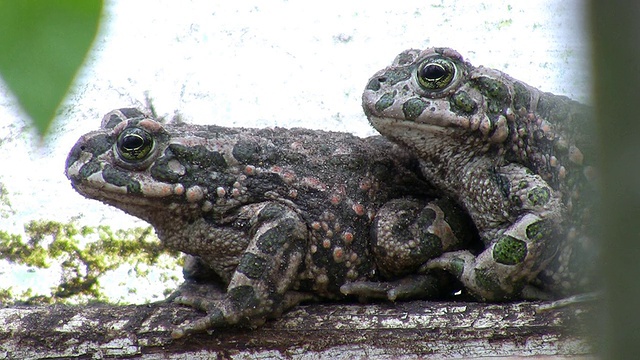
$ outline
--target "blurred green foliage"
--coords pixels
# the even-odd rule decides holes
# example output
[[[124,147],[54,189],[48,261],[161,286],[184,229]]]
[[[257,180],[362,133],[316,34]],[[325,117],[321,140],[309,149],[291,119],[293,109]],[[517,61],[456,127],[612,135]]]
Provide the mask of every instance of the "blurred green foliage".
[[[102,0],[0,0],[0,76],[42,136],[46,134],[58,108],[69,90],[98,32],[104,4]],[[146,277],[151,267],[172,268],[178,266],[178,253],[171,253],[164,249],[150,228],[137,228],[113,231],[107,226],[91,227],[68,223],[40,220],[25,224],[24,235],[12,234],[0,230],[0,260],[39,269],[60,268],[60,281],[47,295],[36,294],[30,289],[17,295],[7,283],[0,283],[0,303],[65,303],[106,302],[109,298],[99,282],[105,275],[123,266],[131,267],[134,277]],[[5,186],[0,185],[0,217],[7,218],[13,214]],[[164,278],[165,282],[179,280]]]
[[[11,203],[8,197],[8,193],[4,184],[0,183],[0,218],[6,218],[13,214],[14,212],[11,206]]]
[[[53,119],[56,111],[69,89],[75,76],[83,62],[97,33],[103,6],[103,0],[0,0],[0,75],[27,114],[31,117],[35,126],[41,135],[45,134]]]
[[[38,268],[49,268],[55,264],[61,267],[60,283],[52,289],[50,295],[33,295],[31,290],[15,295],[10,288],[0,289],[0,302],[41,303],[74,303],[107,302],[108,297],[101,286],[100,279],[109,272],[125,264],[132,265],[136,277],[146,277],[149,266],[157,266],[167,268],[174,268],[178,266],[178,253],[164,249],[150,227],[113,231],[107,226],[90,227],[52,221],[32,221],[25,225],[25,239],[20,235],[0,231],[0,258],[15,264],[20,264]],[[169,279],[175,281],[179,279]]]

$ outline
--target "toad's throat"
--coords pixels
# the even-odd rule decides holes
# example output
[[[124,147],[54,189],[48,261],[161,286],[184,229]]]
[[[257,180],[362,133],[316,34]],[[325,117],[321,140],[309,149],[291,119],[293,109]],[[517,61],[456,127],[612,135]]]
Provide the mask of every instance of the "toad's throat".
[[[455,132],[455,127],[451,126],[451,127],[436,125],[432,123],[421,123],[413,121],[398,119],[387,117],[379,117],[371,116],[369,120],[376,130],[383,134],[390,134],[409,131],[414,131],[431,134],[433,136],[446,136],[447,134],[451,134]]]

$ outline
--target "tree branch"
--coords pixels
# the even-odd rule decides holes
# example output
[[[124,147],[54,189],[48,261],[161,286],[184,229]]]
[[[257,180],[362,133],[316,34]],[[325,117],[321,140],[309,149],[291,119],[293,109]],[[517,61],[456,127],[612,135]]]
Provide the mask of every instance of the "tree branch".
[[[276,321],[271,321],[257,329],[232,328],[215,330],[208,334],[198,334],[177,340],[171,339],[170,334],[174,326],[201,317],[202,313],[186,307],[170,303],[130,306],[20,306],[0,309],[0,359],[83,358],[158,358],[169,359],[201,356],[205,358],[282,357],[361,358],[366,357],[419,358],[510,356],[557,356],[586,355],[594,352],[593,342],[589,338],[589,319],[595,303],[578,304],[536,313],[538,302],[524,302],[501,304],[414,301],[408,302],[361,305],[345,304],[316,304],[297,307]]]

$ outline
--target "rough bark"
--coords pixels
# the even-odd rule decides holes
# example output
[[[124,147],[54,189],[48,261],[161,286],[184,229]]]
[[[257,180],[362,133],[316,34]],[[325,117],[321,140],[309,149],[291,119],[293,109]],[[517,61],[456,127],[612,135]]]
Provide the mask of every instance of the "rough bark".
[[[297,307],[276,321],[270,321],[258,329],[222,329],[177,340],[171,339],[170,332],[174,326],[199,317],[202,313],[183,306],[167,303],[131,306],[21,306],[0,309],[0,359],[78,358],[83,359],[116,358],[120,359],[267,358],[440,358],[471,358],[495,356],[533,356],[537,358],[591,358],[595,350],[589,335],[589,317],[594,308],[594,303],[576,304],[561,308],[536,312],[540,302],[524,302],[501,304],[414,301],[393,304],[387,303],[362,305],[354,304],[315,304]]]

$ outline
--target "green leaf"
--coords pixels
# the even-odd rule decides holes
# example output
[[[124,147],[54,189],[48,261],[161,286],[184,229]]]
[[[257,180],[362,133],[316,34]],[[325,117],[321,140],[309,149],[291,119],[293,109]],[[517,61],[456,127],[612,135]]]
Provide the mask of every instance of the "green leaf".
[[[14,93],[22,107],[31,118],[40,134],[44,135],[53,119],[57,108],[64,98],[96,35],[103,4],[103,0],[0,0],[0,73],[9,89]]]

